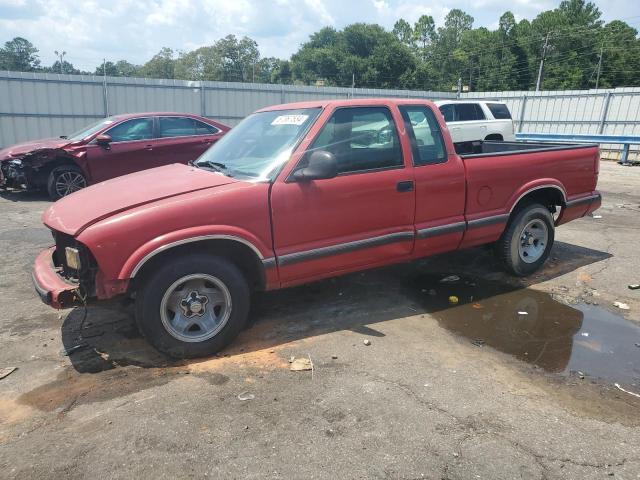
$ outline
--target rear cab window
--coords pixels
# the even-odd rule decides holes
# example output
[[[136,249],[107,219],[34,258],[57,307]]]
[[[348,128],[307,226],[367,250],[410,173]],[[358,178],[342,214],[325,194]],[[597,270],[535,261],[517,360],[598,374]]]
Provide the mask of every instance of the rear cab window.
[[[404,166],[398,133],[390,111],[387,107],[350,107],[337,109],[321,130],[308,151],[323,150],[331,152],[336,158],[339,174],[358,173],[393,168],[403,168]]]
[[[497,103],[486,103],[487,106],[495,119],[507,119],[511,120],[512,118],[511,114],[508,108],[505,104]]]
[[[400,111],[410,138],[414,166],[419,166],[443,163],[447,162],[447,154],[444,142],[439,125],[432,110],[426,106],[414,105],[399,106]]]

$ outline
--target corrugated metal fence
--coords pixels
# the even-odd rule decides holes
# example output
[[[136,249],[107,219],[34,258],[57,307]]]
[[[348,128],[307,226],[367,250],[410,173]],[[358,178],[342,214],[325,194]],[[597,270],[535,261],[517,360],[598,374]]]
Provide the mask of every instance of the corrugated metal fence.
[[[232,126],[256,109],[275,104],[326,98],[369,97],[386,97],[451,98],[456,94],[435,92],[344,88],[217,82],[204,82],[113,77],[83,76],[17,72],[0,72],[0,147],[7,146],[27,140],[68,134],[91,122],[109,115],[124,113],[156,111],[187,112],[210,117]]]
[[[22,141],[68,134],[95,120],[112,114],[148,111],[171,111],[195,113],[217,119],[232,126],[247,114],[259,108],[273,104],[327,98],[399,97],[437,99],[456,98],[456,93],[440,92],[281,85],[191,81],[67,75],[17,72],[0,72],[0,147],[8,146]],[[599,133],[617,135],[640,135],[640,88],[622,88],[609,90],[529,92],[525,91],[483,92],[462,93],[461,99],[493,99],[505,101],[511,110],[518,131],[545,133]]]

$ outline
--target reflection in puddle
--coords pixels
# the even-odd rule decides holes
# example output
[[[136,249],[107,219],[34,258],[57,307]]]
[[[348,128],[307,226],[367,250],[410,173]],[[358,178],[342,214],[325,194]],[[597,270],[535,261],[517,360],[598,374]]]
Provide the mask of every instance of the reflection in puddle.
[[[421,303],[425,308],[443,327],[468,338],[477,346],[487,345],[551,372],[558,373],[582,372],[586,375],[640,387],[640,326],[630,322],[599,307],[591,305],[568,306],[554,300],[549,294],[529,289],[516,289],[510,286],[463,279],[447,283],[439,283],[446,275],[419,277],[414,285],[419,286]],[[459,304],[454,306],[450,304],[449,296],[458,296]]]

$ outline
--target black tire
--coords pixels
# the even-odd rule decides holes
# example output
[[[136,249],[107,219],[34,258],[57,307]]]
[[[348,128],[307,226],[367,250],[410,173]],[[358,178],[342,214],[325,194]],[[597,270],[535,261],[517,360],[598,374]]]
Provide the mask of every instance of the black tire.
[[[141,287],[137,292],[136,305],[136,320],[140,331],[150,344],[163,353],[176,358],[190,358],[212,355],[231,343],[246,324],[250,305],[250,290],[246,279],[238,267],[224,258],[203,254],[193,254],[177,258],[165,264],[144,276]],[[184,277],[197,274],[212,276],[224,284],[231,298],[230,314],[223,327],[211,338],[200,341],[184,341],[177,338],[166,328],[161,317],[161,307],[164,295],[175,283]]]
[[[74,165],[64,165],[62,166],[56,167],[50,172],[47,183],[47,192],[50,198],[55,201],[71,193],[87,186],[87,180],[82,170],[78,167]],[[61,181],[67,178],[77,180],[72,184],[75,185],[65,191],[61,187]]]
[[[533,203],[524,207],[515,213],[510,220],[505,231],[496,245],[496,252],[498,257],[509,272],[517,276],[526,276],[538,270],[547,260],[554,242],[554,224],[551,212],[541,204]],[[546,227],[547,238],[545,242],[539,242],[541,253],[538,257],[528,257],[536,260],[524,261],[527,257],[526,252],[520,252],[525,228],[531,221],[540,228]]]

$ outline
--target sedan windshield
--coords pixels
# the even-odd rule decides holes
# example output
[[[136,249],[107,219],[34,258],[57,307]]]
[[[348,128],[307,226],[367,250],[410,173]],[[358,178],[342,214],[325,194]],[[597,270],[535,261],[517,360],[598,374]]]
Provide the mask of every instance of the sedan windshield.
[[[317,117],[320,112],[320,108],[280,110],[255,113],[245,119],[235,127],[196,161],[195,165],[202,168],[215,170],[230,176],[255,180],[272,180],[282,165],[288,160],[294,148]]]
[[[79,141],[85,138],[114,123],[114,119],[111,117],[109,117],[84,127],[80,130],[73,133],[67,136],[66,138],[72,141]]]

